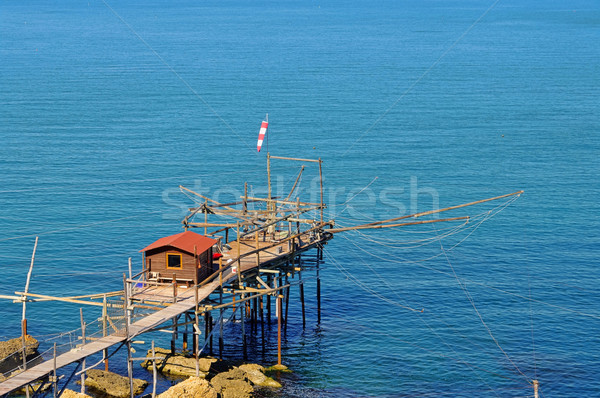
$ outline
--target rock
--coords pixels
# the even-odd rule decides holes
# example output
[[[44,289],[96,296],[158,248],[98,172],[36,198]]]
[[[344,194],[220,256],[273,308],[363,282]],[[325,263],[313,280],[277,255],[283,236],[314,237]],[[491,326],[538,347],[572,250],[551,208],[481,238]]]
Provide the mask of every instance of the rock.
[[[244,398],[251,397],[254,390],[251,384],[249,383],[245,372],[239,368],[235,368],[226,372],[218,374],[211,379],[211,384],[218,393],[220,394],[221,398]]]
[[[239,369],[245,372],[248,379],[253,385],[261,387],[280,388],[283,386],[280,383],[270,377],[267,376],[263,373],[265,369],[263,366],[256,364],[246,364],[239,366]]]
[[[4,341],[0,341],[0,373],[6,373],[11,371],[22,365],[23,363],[22,338],[20,337]],[[25,354],[28,361],[39,355],[37,349],[39,346],[39,342],[34,338],[32,336],[26,335],[25,340],[26,347]]]
[[[92,398],[91,396],[73,391],[74,390],[65,389],[61,396],[61,398]]]
[[[280,372],[291,373],[292,371],[288,369],[288,367],[284,365],[277,364],[265,369],[265,372],[269,372],[276,371]]]
[[[179,353],[172,355],[170,350],[156,347],[154,356],[162,358],[156,361],[157,370],[161,373],[176,376],[187,376],[189,377],[196,376],[196,366],[195,359]],[[219,359],[211,357],[203,357],[198,359],[199,365],[199,376],[205,378],[208,373],[217,373],[231,369],[232,366],[228,363]],[[146,360],[140,365],[150,371],[152,371],[152,360]],[[148,350],[147,357],[152,357],[152,351]]]
[[[211,386],[207,380],[199,377],[191,377],[186,380],[170,388],[166,391],[158,396],[158,398],[217,398],[217,391]]]
[[[121,398],[126,398],[130,397],[129,379],[111,372],[107,372],[99,369],[92,369],[87,371],[87,377],[85,380],[85,385],[96,391],[104,393],[110,396]],[[138,379],[133,379],[134,394],[141,394],[148,385],[148,382]]]

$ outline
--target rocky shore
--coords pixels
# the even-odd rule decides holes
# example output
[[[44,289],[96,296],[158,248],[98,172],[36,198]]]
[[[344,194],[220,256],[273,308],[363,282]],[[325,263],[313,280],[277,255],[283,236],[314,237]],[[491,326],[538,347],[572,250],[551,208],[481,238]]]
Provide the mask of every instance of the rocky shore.
[[[161,398],[250,398],[258,389],[277,389],[282,387],[280,383],[267,375],[269,370],[258,364],[250,364],[239,361],[229,361],[211,357],[202,357],[197,361],[192,357],[178,353],[172,355],[170,350],[155,347],[154,362],[152,358],[152,351],[148,351],[146,358],[140,365],[152,373],[155,365],[158,372],[171,377],[180,377],[185,379],[157,396]],[[129,379],[114,373],[96,369],[87,370],[85,382],[88,392],[99,397],[129,398],[130,394]],[[21,364],[23,359],[22,342],[20,337],[12,340],[0,342],[0,358],[4,358],[0,363],[0,368],[5,372],[9,372]],[[134,379],[134,395],[147,394],[143,397],[151,397],[146,390],[149,384],[146,380]],[[29,336],[26,337],[26,355],[28,359],[37,355],[38,342]],[[91,396],[66,389],[62,396],[68,398],[82,398]],[[281,371],[282,367],[275,370]]]
[[[194,358],[179,353],[171,355],[170,350],[155,348],[155,354],[157,371],[165,375],[176,377],[182,377],[187,378],[156,396],[162,398],[250,398],[258,389],[277,389],[281,387],[280,383],[265,374],[267,370],[261,365],[222,360],[214,357],[205,357],[198,359],[198,376],[196,376],[196,362]],[[125,398],[129,397],[129,379],[111,372],[94,369],[88,371],[85,383],[89,393],[99,396],[106,397]],[[145,393],[144,397],[152,396],[146,390],[149,384],[145,380],[134,379],[134,394],[139,395]],[[147,358],[141,365],[152,373],[153,370],[152,352],[148,351]],[[88,396],[68,390],[63,396],[69,398],[83,398]]]

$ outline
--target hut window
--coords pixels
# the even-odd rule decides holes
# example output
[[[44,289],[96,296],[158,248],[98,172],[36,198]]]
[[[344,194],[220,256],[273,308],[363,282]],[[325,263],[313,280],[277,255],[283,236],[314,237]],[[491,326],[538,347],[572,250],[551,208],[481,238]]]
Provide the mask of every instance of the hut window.
[[[167,268],[178,268],[176,269],[182,268],[182,254],[168,253],[166,254],[167,258]]]

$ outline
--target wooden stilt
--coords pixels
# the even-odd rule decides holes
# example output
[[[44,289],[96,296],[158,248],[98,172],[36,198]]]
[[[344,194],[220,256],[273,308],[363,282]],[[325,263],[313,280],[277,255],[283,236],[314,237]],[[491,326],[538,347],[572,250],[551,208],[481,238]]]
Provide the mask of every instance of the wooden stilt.
[[[204,342],[205,347],[209,345],[209,340],[210,329],[209,325],[210,321],[210,316],[208,311],[204,313],[205,329],[205,344]]]
[[[85,372],[86,366],[86,360],[84,357],[81,364],[83,372],[81,374],[81,394],[85,394],[85,386],[86,370]],[[84,321],[83,313],[83,309],[81,307],[80,310],[80,316],[82,335],[82,344],[85,345],[86,343],[86,325]]]
[[[316,278],[317,278],[316,282],[317,296],[317,323],[320,324],[321,320],[321,291],[319,259],[319,255],[317,253],[316,272]]]
[[[102,317],[103,337],[107,337],[107,319],[108,315],[107,308],[107,295],[103,293],[103,302]],[[109,367],[108,360],[108,349],[104,349],[103,352],[105,371],[108,371]]]
[[[246,314],[245,313],[246,305],[244,304],[240,304],[240,310],[243,312],[240,314],[241,322],[242,335],[243,353],[243,357],[245,361],[247,358],[247,345],[245,329]],[[241,293],[241,299],[243,300],[245,295]]]
[[[263,296],[260,296],[259,301],[259,310],[261,329],[261,339],[263,343],[263,348],[264,346],[264,313],[263,300]]]
[[[53,346],[53,378],[52,383],[53,381],[53,397],[56,398],[58,393],[57,384],[58,380],[57,375],[57,370],[56,351],[57,343],[55,342]]]
[[[278,328],[277,332],[278,348],[278,365],[282,365],[281,354],[281,330],[282,322],[281,324],[282,319],[282,315],[281,311],[282,307],[281,298],[282,298],[281,294],[277,294],[277,316]]]
[[[209,326],[210,340],[209,344],[210,346],[209,351],[210,355],[213,355],[213,331],[213,325],[214,327],[212,313],[209,312],[208,316],[209,318]]]
[[[302,321],[303,330],[306,326],[305,308],[304,293],[304,288],[302,278],[302,272],[300,271],[298,275],[299,275],[299,289],[301,305]]]
[[[219,313],[220,311],[219,328],[219,357],[222,358],[223,356],[224,345],[223,332],[223,326],[224,308],[220,308]],[[219,295],[219,302],[222,306],[223,302],[223,291],[221,287]]]
[[[183,351],[187,351],[188,345],[188,327],[189,325],[187,324],[188,320],[188,318],[187,314],[184,314],[184,322],[185,324],[182,339],[182,349]]]
[[[151,349],[152,351],[153,371],[153,381],[152,394],[152,398],[155,398],[156,396],[157,374],[156,360],[155,347],[155,343],[153,339],[152,341]]]
[[[271,295],[267,295],[266,297],[267,305],[266,303],[267,309],[267,319],[269,326],[271,323]],[[267,283],[270,287],[272,285],[271,276],[269,275]]]
[[[21,336],[22,344],[23,368],[25,371],[27,368],[27,358],[26,349],[27,343],[26,339],[27,333],[26,304],[27,297],[26,295],[28,292],[31,276],[33,268],[38,241],[37,235],[35,241],[30,265],[29,270],[27,276],[22,305],[22,320],[21,324],[22,332]],[[29,385],[26,385],[25,388],[26,394],[26,398],[29,398]]]
[[[283,319],[284,323],[284,333],[287,335],[288,314],[289,303],[290,291],[290,287],[288,286],[285,290],[285,315]]]
[[[131,312],[130,311],[130,304],[129,285],[126,278],[125,274],[123,274],[124,292],[124,314],[125,318],[126,340],[127,357],[128,379],[129,377],[130,398],[134,398],[133,383],[133,365],[131,348],[131,340],[129,330]]]

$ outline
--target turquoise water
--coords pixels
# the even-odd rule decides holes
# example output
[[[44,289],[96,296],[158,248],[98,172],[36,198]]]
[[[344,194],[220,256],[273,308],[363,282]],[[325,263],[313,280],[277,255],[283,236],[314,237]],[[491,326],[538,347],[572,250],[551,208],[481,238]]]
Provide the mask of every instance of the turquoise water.
[[[302,331],[298,308],[292,306],[283,359],[294,371],[281,395],[326,397],[385,396],[532,396],[531,379],[539,379],[542,397],[600,397],[599,249],[599,158],[600,4],[592,1],[563,1],[285,2],[105,2],[85,2],[2,2],[0,6],[0,265],[4,279],[0,295],[23,290],[35,235],[40,238],[30,292],[65,295],[120,289],[129,256],[139,265],[139,249],[160,236],[178,232],[184,209],[194,204],[177,189],[179,184],[225,199],[238,195],[247,179],[255,191],[265,190],[265,149],[259,156],[254,149],[261,119],[269,113],[269,150],[273,155],[323,158],[329,215],[344,225],[472,201],[524,189],[524,195],[490,219],[454,231],[455,224],[432,224],[410,229],[338,236],[327,248],[323,280],[323,320],[317,326],[313,279],[307,282],[309,323]],[[40,336],[77,328],[80,320],[77,306],[40,303],[28,306],[29,333]],[[17,336],[22,307],[3,300],[0,336]],[[267,348],[255,339],[250,352],[258,362],[274,363],[273,330],[267,330]],[[282,192],[292,184],[298,165],[274,163],[275,177]],[[240,357],[237,325],[230,328],[226,355]],[[302,185],[305,195],[315,198],[314,174],[308,171]],[[492,204],[455,212],[452,216],[492,211]],[[149,376],[136,367],[137,377]]]

